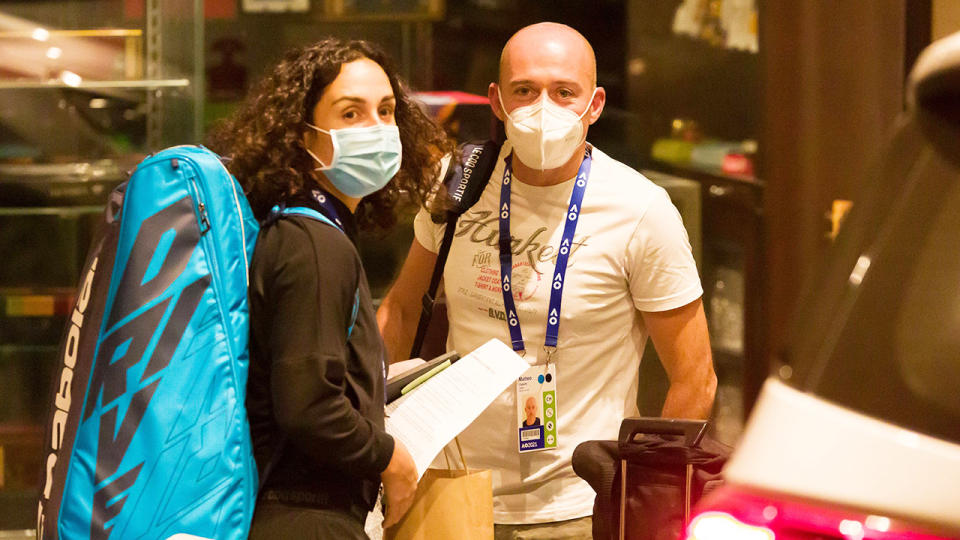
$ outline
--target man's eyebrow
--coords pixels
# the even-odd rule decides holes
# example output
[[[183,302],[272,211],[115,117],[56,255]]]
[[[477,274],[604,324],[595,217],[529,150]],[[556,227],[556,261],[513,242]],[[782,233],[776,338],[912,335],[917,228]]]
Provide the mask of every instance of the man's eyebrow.
[[[578,87],[583,86],[581,83],[575,80],[557,80],[551,82],[549,86],[576,86]],[[536,84],[531,80],[523,79],[521,80],[508,81],[508,86],[514,86],[529,85]]]

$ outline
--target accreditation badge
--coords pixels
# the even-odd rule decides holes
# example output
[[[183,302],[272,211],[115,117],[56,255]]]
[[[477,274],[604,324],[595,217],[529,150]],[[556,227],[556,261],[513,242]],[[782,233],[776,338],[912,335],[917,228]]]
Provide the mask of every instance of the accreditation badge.
[[[520,453],[530,452],[558,448],[558,427],[556,377],[556,362],[551,362],[532,366],[517,380],[517,415],[518,435],[518,449]]]

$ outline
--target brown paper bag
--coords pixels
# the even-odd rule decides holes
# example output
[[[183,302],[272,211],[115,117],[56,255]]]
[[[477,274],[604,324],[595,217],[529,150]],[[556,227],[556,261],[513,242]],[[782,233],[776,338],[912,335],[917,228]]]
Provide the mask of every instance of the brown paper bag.
[[[463,469],[428,469],[420,480],[414,501],[410,509],[399,523],[384,531],[384,539],[389,540],[431,540],[446,539],[469,540],[490,540],[494,539],[492,491],[492,476],[490,470],[468,470],[465,464]]]

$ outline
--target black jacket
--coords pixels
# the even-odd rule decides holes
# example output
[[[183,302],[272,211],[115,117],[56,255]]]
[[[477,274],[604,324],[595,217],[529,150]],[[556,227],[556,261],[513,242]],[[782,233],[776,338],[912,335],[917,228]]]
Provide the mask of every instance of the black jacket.
[[[384,370],[386,354],[376,323],[367,280],[354,244],[356,226],[349,209],[335,201],[347,233],[308,217],[287,216],[261,228],[250,270],[251,352],[247,404],[257,465],[261,476],[278,448],[282,448],[264,485],[261,497],[315,507],[373,507],[383,472],[394,450],[394,441],[384,430]],[[287,206],[307,206],[322,210],[308,195],[288,202]],[[347,336],[353,308],[358,297],[358,313],[351,334]]]

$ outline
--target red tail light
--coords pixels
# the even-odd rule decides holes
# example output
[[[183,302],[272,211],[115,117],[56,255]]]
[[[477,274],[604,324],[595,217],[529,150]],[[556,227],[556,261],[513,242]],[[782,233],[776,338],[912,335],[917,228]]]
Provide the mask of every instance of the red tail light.
[[[688,540],[775,540],[776,536],[769,528],[750,525],[742,522],[731,515],[723,512],[705,512],[696,516],[691,522],[688,528]]]
[[[712,493],[698,505],[697,510],[686,531],[685,540],[944,540],[960,538],[960,532],[943,535],[926,526],[921,526],[885,516],[865,513],[829,504],[810,501],[777,494],[754,491],[728,484]]]

